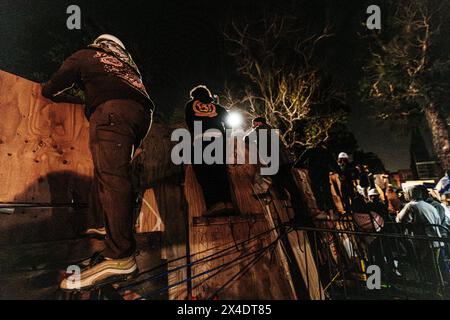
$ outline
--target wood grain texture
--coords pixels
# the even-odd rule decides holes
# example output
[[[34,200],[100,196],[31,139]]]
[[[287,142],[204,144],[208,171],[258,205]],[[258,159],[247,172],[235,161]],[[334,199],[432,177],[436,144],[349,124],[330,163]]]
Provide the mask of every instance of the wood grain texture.
[[[137,220],[136,233],[159,232],[164,231],[164,224],[161,218],[158,203],[155,194],[154,189],[147,189],[144,193],[140,210],[139,216]]]
[[[297,274],[315,267],[308,241],[304,235],[287,237],[289,243],[293,243],[292,247],[308,254],[286,257],[279,243],[269,247],[278,237],[283,236],[281,231],[270,231],[275,225],[259,201],[253,195],[253,178],[259,167],[252,165],[229,166],[230,184],[234,200],[242,215],[266,215],[266,220],[237,219],[235,223],[194,225],[194,218],[199,218],[205,210],[205,204],[202,192],[191,166],[174,166],[170,159],[171,148],[175,145],[169,139],[174,127],[155,124],[144,146],[145,150],[140,160],[142,166],[141,185],[154,190],[155,209],[157,207],[165,230],[163,237],[164,258],[174,262],[169,263],[169,270],[192,263],[191,269],[185,268],[169,274],[168,286],[183,282],[170,290],[169,295],[170,299],[187,299],[192,295],[199,299],[207,299],[230,280],[237,275],[219,294],[219,299],[294,299],[301,297],[312,299],[322,299],[317,284],[317,272],[303,272],[300,280],[304,288],[309,278],[314,283],[306,294],[299,295],[299,285],[294,285],[287,262],[297,264]],[[260,234],[265,234],[252,241],[247,241]],[[184,280],[192,279],[189,287]],[[255,265],[248,265],[258,257]],[[189,259],[184,258],[189,252],[191,256]]]
[[[294,230],[287,235],[283,244],[285,253],[290,261],[293,260],[297,263],[291,264],[290,269],[291,277],[295,278],[297,275],[301,280],[303,287],[299,287],[297,283],[297,293],[299,297],[314,300],[320,300],[324,299],[324,293],[321,280],[317,269],[318,265],[316,257],[313,252],[310,242],[308,235],[305,231]],[[302,198],[302,202],[306,204],[306,208],[310,216],[314,216],[318,211],[316,202],[309,183],[308,174],[305,170],[293,169],[292,174],[297,183]],[[280,223],[285,223],[293,219],[295,214],[290,203],[284,200],[277,199],[276,195],[272,195],[273,200],[268,209],[274,220]]]
[[[215,291],[223,286],[239,272],[244,272],[247,266],[257,255],[252,253],[258,252],[274,241],[277,235],[275,232],[269,232],[254,241],[239,245],[240,243],[269,230],[270,226],[267,221],[259,222],[248,221],[243,223],[203,226],[193,226],[193,217],[200,217],[205,207],[202,193],[191,166],[187,166],[185,188],[186,196],[189,207],[190,242],[191,254],[196,255],[191,259],[195,264],[192,268],[192,276],[196,278],[192,281],[193,295],[199,299],[206,299],[211,297]],[[220,299],[291,299],[295,298],[291,293],[289,282],[282,268],[275,250],[266,250],[259,261],[241,276],[234,280],[222,291],[218,295]],[[237,203],[243,214],[264,214],[262,207],[251,195],[251,176],[247,173],[253,169],[248,166],[242,165],[230,168],[230,180],[232,189],[239,188],[235,193]],[[229,251],[221,252],[230,247]],[[240,256],[243,260],[237,260]],[[211,255],[216,255],[209,259]],[[209,271],[206,275],[201,275]]]
[[[39,84],[5,72],[0,71],[0,143],[0,202],[57,203],[87,203],[92,173],[91,155],[88,146],[88,123],[84,115],[83,106],[70,104],[56,104],[42,97],[40,93],[41,88]],[[0,244],[14,244],[75,238],[85,226],[86,210],[78,210],[59,208],[51,209],[16,210],[12,216],[0,215]]]
[[[0,202],[16,203],[20,202],[33,203],[87,203],[88,199],[93,167],[91,155],[88,144],[89,136],[89,124],[84,115],[83,106],[70,104],[54,103],[42,97],[40,93],[41,85],[0,70],[0,112],[3,116],[0,125]],[[17,243],[35,241],[45,241],[68,238],[72,238],[83,229],[85,220],[85,211],[58,208],[27,211],[27,217],[1,217],[0,222],[0,243]],[[165,230],[159,215],[159,211],[154,190],[150,189],[145,193],[138,231],[140,233]],[[16,210],[17,215],[25,210]],[[10,233],[16,234],[13,238]]]
[[[89,194],[93,166],[88,145],[89,125],[84,115],[83,106],[68,104],[54,104],[40,95],[41,85],[0,70],[0,111],[3,117],[0,126],[0,202],[17,203],[87,203]],[[9,277],[5,272],[22,269],[45,268],[64,265],[70,261],[77,260],[82,254],[85,259],[95,250],[99,249],[95,242],[76,239],[85,228],[86,211],[69,208],[17,209],[11,215],[0,214],[0,244],[4,246],[0,251],[2,280]],[[166,214],[167,210],[159,207],[164,201],[158,201],[166,190],[164,186],[146,191],[144,213],[140,218],[141,234],[136,236],[139,250],[138,264],[142,272],[161,264],[161,237],[157,231],[164,230],[162,220],[158,215]],[[22,298],[40,297],[44,284],[34,277],[42,276],[32,272],[28,275],[20,274],[6,285],[0,293],[2,297],[14,297],[16,293]],[[48,270],[49,282],[54,288],[57,284],[56,270]],[[23,280],[27,283],[34,282],[36,287],[25,286],[21,292],[13,288],[15,284],[20,286]],[[170,210],[175,207],[165,206]],[[182,195],[181,187],[177,185]]]
[[[308,171],[304,169],[294,169],[293,173],[298,187],[311,217],[314,218],[324,220],[322,219],[333,218],[328,213],[320,211],[318,207],[317,202],[311,187],[311,180],[310,182]],[[325,255],[332,258],[334,262],[337,262],[338,257],[338,253],[335,240],[332,233],[321,234],[323,240],[326,244],[326,250],[329,250],[329,254]],[[315,227],[334,229],[336,226],[332,221],[316,221],[314,223]],[[343,208],[340,198],[336,193],[333,193],[333,200],[336,206],[340,204]],[[337,175],[330,175],[330,183],[332,184],[336,182],[340,184]],[[320,234],[316,234],[316,239],[321,238]],[[322,252],[316,252],[316,255],[320,255]],[[322,262],[327,263],[323,257]],[[332,185],[332,193],[334,190]]]
[[[195,278],[192,282],[193,295],[200,299],[210,298],[218,289],[229,283],[218,295],[219,299],[322,299],[323,295],[316,267],[306,235],[293,231],[286,236],[284,228],[272,229],[291,219],[286,212],[283,217],[279,217],[280,210],[284,210],[279,200],[272,196],[273,203],[277,202],[277,206],[271,204],[271,210],[266,210],[264,203],[260,202],[254,195],[254,178],[259,166],[251,165],[229,165],[228,170],[230,184],[235,203],[242,215],[262,215],[266,217],[265,221],[254,221],[250,219],[246,222],[217,224],[197,226],[193,224],[194,217],[200,217],[205,208],[202,192],[191,166],[186,167],[185,193],[189,208],[189,221],[190,231],[189,238],[194,264],[191,275]],[[259,259],[250,268],[246,267],[259,255],[258,251],[270,246],[274,245],[263,251]],[[285,245],[290,246],[290,252],[286,254]],[[244,244],[240,243],[258,237]],[[294,278],[293,272],[297,272],[298,276]],[[231,247],[229,251],[222,251]]]
[[[0,188],[0,202],[69,202],[73,201],[86,202],[89,185],[89,179],[92,175],[92,164],[91,157],[88,147],[88,123],[84,115],[82,106],[70,104],[54,104],[40,95],[40,85],[0,70],[0,111],[2,118],[0,125]]]
[[[136,161],[135,166],[141,188],[147,189],[144,199],[152,209],[153,213],[149,215],[150,219],[147,230],[154,230],[163,231],[161,240],[162,258],[169,262],[166,268],[171,269],[187,264],[186,255],[187,251],[186,204],[184,193],[184,173],[183,166],[175,166],[171,160],[171,151],[175,143],[170,140],[174,127],[155,122],[143,145],[145,151],[141,155]],[[183,283],[169,289],[168,299],[187,299],[187,284]],[[167,285],[171,286],[187,277],[187,271],[185,267],[178,271],[169,273]],[[144,213],[146,209],[144,203],[141,210]]]
[[[336,174],[330,175],[331,192],[334,205],[336,209],[336,212],[340,214],[344,214],[345,212],[344,204],[342,200],[341,187],[341,183],[339,177],[339,175],[335,173]]]

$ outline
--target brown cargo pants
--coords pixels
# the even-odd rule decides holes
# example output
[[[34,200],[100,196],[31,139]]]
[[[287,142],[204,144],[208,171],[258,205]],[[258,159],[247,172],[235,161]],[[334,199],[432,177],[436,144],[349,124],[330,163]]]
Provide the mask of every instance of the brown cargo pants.
[[[134,253],[136,245],[133,233],[134,227],[134,206],[136,193],[133,189],[131,173],[131,164],[132,154],[140,145],[150,128],[152,119],[152,113],[148,111],[139,103],[133,100],[110,100],[98,106],[90,119],[90,145],[94,166],[94,175],[92,184],[88,217],[88,228],[105,226],[106,230],[105,248],[103,255],[108,258],[116,259],[128,257]]]

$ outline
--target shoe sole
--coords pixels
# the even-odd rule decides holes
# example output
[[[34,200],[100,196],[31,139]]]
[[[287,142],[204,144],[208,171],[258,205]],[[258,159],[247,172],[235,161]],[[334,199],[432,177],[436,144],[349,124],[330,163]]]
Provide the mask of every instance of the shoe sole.
[[[109,277],[103,281],[98,282],[86,287],[74,289],[70,289],[60,288],[63,292],[77,292],[88,291],[97,290],[106,285],[119,284],[129,281],[135,278],[139,275],[139,271],[137,268],[136,270],[129,274],[120,275],[116,275]]]
[[[93,232],[84,232],[83,234],[87,236],[97,236],[104,237],[108,234],[105,232],[97,232],[91,231]]]

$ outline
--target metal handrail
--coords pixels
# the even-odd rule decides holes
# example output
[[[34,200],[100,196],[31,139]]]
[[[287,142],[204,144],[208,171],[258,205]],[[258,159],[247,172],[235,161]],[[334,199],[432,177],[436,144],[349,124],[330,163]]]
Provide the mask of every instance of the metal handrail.
[[[412,235],[403,233],[362,231],[357,229],[351,230],[356,223],[352,222],[346,225],[345,221],[338,220],[335,222],[345,222],[335,228],[302,226],[297,226],[296,229],[308,232],[312,237],[313,244],[317,249],[316,264],[320,256],[322,261],[320,269],[324,277],[321,281],[326,281],[325,291],[329,292],[327,296],[332,299],[374,297],[374,294],[383,300],[388,292],[394,297],[415,297],[420,298],[433,296],[441,299],[449,296],[449,292],[446,287],[439,258],[435,257],[435,251],[431,251],[426,255],[422,255],[428,250],[437,249],[442,250],[450,244],[450,237],[435,237],[424,235]],[[381,266],[384,273],[384,288],[389,291],[382,291],[379,294],[367,289],[365,281],[366,277],[365,270],[366,262]],[[342,235],[351,242],[351,252],[347,252]],[[428,227],[436,227],[448,230],[445,226],[430,224],[419,224]],[[405,227],[414,223],[394,223],[398,226]],[[402,274],[398,273],[398,264],[404,267],[400,270]],[[432,246],[434,242],[440,242],[439,247]],[[380,241],[374,242],[372,237]],[[423,242],[429,246],[422,246]],[[330,221],[325,218],[321,221]],[[375,247],[369,247],[372,243]]]
[[[406,226],[415,226],[432,227],[436,227],[442,229],[448,233],[450,234],[450,229],[442,225],[432,224],[425,224],[416,222],[412,223],[410,222],[406,222],[396,223],[398,222],[385,221],[384,223],[385,225]],[[325,219],[315,219],[312,221],[317,222],[336,222],[355,223],[354,220],[344,220],[327,218]],[[370,232],[362,231],[360,232],[364,233],[368,233]],[[376,235],[380,234],[377,231]],[[438,238],[441,239],[446,237],[441,237],[443,238]],[[384,234],[386,233],[381,233]]]
[[[344,229],[334,229],[314,227],[300,226],[296,226],[296,230],[310,231],[323,232],[327,232],[341,234],[349,234],[365,236],[383,237],[390,238],[394,238],[425,241],[437,241],[446,242],[450,243],[450,237],[445,238],[443,237],[433,237],[421,235],[413,235],[415,236],[410,235],[390,233],[374,232],[359,231]]]

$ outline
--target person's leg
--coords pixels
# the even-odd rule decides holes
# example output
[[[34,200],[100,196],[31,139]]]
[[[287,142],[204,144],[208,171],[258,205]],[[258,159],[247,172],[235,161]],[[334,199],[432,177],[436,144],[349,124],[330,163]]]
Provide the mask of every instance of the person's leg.
[[[126,121],[120,121],[118,116],[114,109],[113,105],[106,103],[98,108],[91,119],[90,124],[95,136],[93,149],[94,169],[96,173],[96,177],[97,188],[95,196],[103,209],[107,234],[105,245],[104,255],[109,258],[120,258],[131,255],[134,251],[135,245],[133,236],[131,219],[132,215],[132,191],[130,177],[130,163],[133,140],[133,135],[123,135],[129,125]]]
[[[99,195],[99,181],[98,177],[99,175],[96,168],[98,167],[98,144],[95,126],[90,126],[89,139],[89,146],[94,166],[94,172],[91,185],[89,196],[89,206],[88,208],[86,226],[87,224],[86,233],[100,233],[98,232],[90,232],[93,231],[98,231],[104,228],[105,224],[104,219],[104,214]]]
[[[193,169],[196,175],[197,180],[202,189],[205,201],[206,207],[209,208],[214,205],[220,202],[231,202],[231,197],[226,165],[218,165],[194,164]]]
[[[352,213],[351,202],[351,196],[350,187],[348,183],[346,182],[344,182],[341,184],[342,188],[342,192],[341,190],[342,196],[342,198],[345,210],[347,214],[348,214]]]
[[[135,247],[135,242],[133,234],[134,221],[133,216],[134,193],[132,185],[131,172],[131,154],[134,145],[141,141],[150,126],[151,120],[151,115],[145,112],[141,105],[131,100],[113,100],[100,105],[90,119],[91,136],[91,145],[96,175],[98,198],[94,200],[99,202],[103,210],[107,235],[105,241],[105,248],[101,255],[96,255],[91,259],[89,267],[84,268],[80,276],[80,281],[74,285],[67,279],[63,280],[60,286],[63,289],[74,289],[89,288],[97,284],[107,281],[122,281],[134,276],[138,269],[134,255]]]
[[[211,176],[210,167],[210,166],[202,164],[193,164],[192,167],[194,171],[195,175],[200,186],[204,197],[205,203],[207,209],[211,206],[215,204],[215,200],[210,197],[210,193],[209,191],[215,186],[211,185],[209,177]]]
[[[89,203],[87,219],[87,229],[97,229],[104,228],[105,223],[104,222],[104,215],[99,196],[99,189],[98,187],[99,183],[98,179],[98,175],[94,170],[94,175],[92,181],[89,197]]]
[[[441,285],[444,285],[444,279],[441,266],[442,266],[440,262],[441,250],[443,249],[440,247],[436,248],[434,248],[434,265],[436,269],[437,277],[437,279]]]
[[[227,165],[225,163],[221,164],[193,164],[192,166],[198,182],[201,187],[204,196],[207,212],[213,209],[212,211],[216,211],[215,208],[216,206],[218,211],[229,211],[232,207],[232,201],[227,169]],[[202,148],[204,149],[210,142],[204,142]],[[194,152],[194,147],[191,151]],[[211,212],[209,213],[214,214],[215,212]]]
[[[107,234],[105,244],[104,257],[118,259],[133,255],[135,250],[135,242],[133,234],[134,222],[133,216],[135,199],[135,195],[132,184],[131,169],[131,160],[133,147],[143,138],[142,134],[149,127],[150,118],[140,110],[140,105],[132,101],[122,100],[115,100],[105,104],[95,119],[95,124],[98,141],[98,166],[99,196],[105,215],[105,223]]]
[[[229,182],[227,168],[226,164],[215,164],[210,166],[211,168],[212,176],[210,180],[210,183],[212,187],[211,197],[214,201],[219,202],[231,203],[231,195]]]

